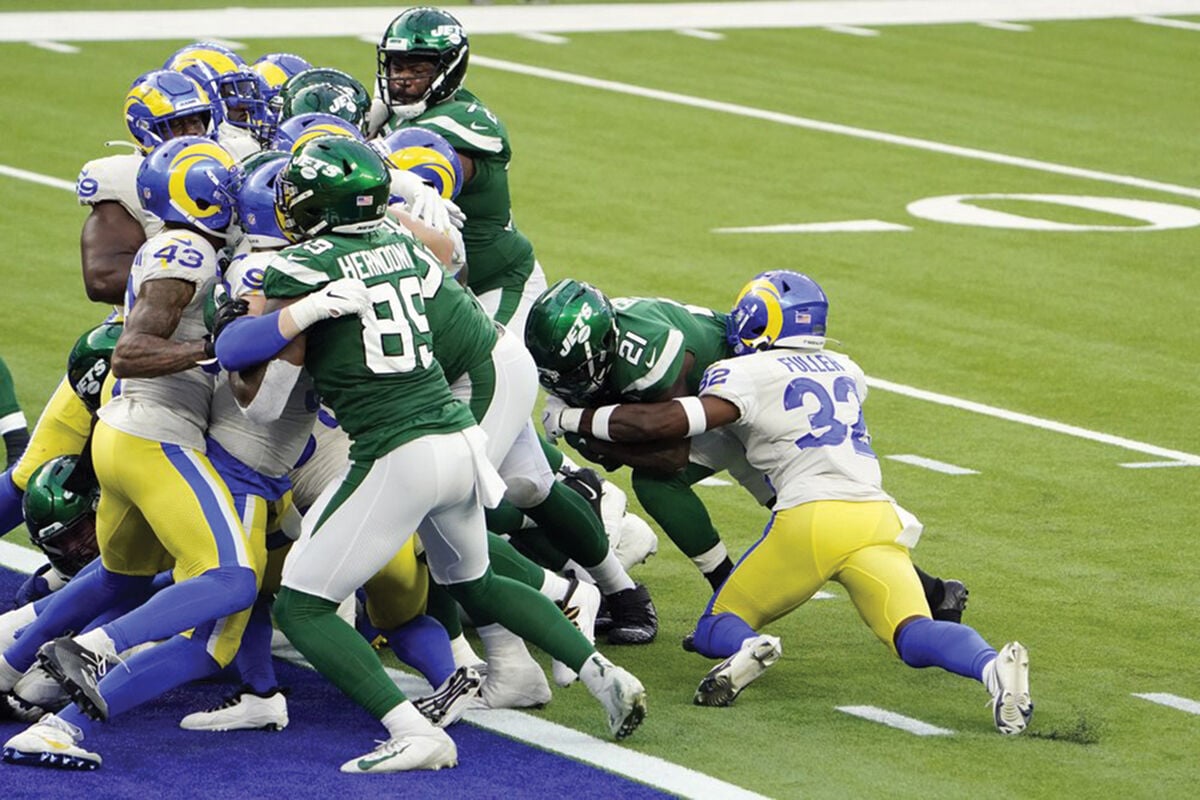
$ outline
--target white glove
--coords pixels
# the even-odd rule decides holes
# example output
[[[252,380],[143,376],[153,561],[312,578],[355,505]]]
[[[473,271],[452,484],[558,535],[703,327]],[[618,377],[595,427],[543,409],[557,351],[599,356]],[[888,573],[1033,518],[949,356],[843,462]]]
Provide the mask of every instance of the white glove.
[[[554,444],[565,432],[561,420],[562,412],[569,408],[568,403],[553,395],[549,395],[545,403],[542,414],[542,422],[546,437],[550,444]]]
[[[408,213],[440,232],[444,232],[452,226],[451,215],[446,203],[435,189],[424,182],[415,174],[406,170],[398,170],[392,169],[390,190],[391,194],[399,197],[405,202]]]
[[[319,321],[349,315],[361,315],[370,310],[369,290],[362,281],[354,278],[342,278],[327,284],[319,290],[307,296],[286,308],[299,330],[304,330]]]
[[[379,97],[375,97],[372,102],[367,115],[367,137],[371,138],[380,133],[384,124],[390,116],[390,109],[386,103]]]
[[[454,271],[460,270],[466,263],[465,244],[461,232],[456,228],[452,226],[447,233],[452,242],[454,247],[451,262],[451,266]]]
[[[449,215],[451,225],[460,232],[464,227],[467,217],[458,205],[450,200],[443,200]]]

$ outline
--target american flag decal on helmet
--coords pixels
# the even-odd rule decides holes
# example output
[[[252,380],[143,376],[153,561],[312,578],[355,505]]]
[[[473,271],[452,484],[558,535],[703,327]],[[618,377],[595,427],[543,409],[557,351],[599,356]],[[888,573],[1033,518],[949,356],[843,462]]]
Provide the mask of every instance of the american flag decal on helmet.
[[[356,199],[356,205],[359,207],[368,207],[374,204],[374,199],[369,195],[359,195]]]

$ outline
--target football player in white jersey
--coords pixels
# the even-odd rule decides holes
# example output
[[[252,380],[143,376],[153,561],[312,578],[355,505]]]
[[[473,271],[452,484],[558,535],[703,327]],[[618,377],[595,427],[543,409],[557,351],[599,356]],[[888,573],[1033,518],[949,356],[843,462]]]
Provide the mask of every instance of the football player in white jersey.
[[[1009,642],[997,653],[976,631],[965,625],[933,620],[908,553],[922,532],[922,524],[882,490],[881,475],[861,409],[868,390],[863,370],[847,356],[824,349],[828,301],[822,289],[807,276],[783,270],[760,274],[743,289],[726,324],[735,357],[715,362],[706,370],[698,394],[660,403],[608,405],[593,410],[568,408],[552,398],[546,413],[547,430],[577,432],[606,441],[680,440],[725,426],[744,444],[750,464],[766,473],[779,495],[763,536],[750,548],[712,599],[696,627],[695,648],[706,656],[724,659],[703,678],[693,698],[698,705],[726,706],[782,655],[780,639],[757,631],[806,602],[830,579],[841,583],[873,633],[911,667],[935,666],[982,682],[992,695],[993,723],[1002,734],[1022,733],[1034,709],[1029,695],[1027,650],[1018,642]]]

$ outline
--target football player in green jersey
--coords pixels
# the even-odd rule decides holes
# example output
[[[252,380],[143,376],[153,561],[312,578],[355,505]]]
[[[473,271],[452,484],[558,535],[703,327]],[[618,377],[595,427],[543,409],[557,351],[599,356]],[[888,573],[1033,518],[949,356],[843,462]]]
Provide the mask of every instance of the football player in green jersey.
[[[0,432],[5,442],[7,467],[11,468],[21,455],[28,441],[28,423],[16,399],[14,384],[10,372],[4,361],[0,357]]]
[[[592,407],[612,402],[655,402],[696,393],[705,370],[712,362],[732,356],[726,338],[726,313],[664,299],[609,298],[589,284],[569,279],[559,281],[534,302],[526,331],[526,342],[539,367],[539,378],[547,391],[571,405]],[[632,484],[640,502],[707,579],[715,592],[732,570],[731,561],[707,511],[691,486],[724,468],[764,506],[771,507],[775,494],[760,472],[751,466],[739,441],[720,429],[668,446],[631,446],[586,439],[585,452],[633,466]],[[934,577],[917,570],[935,619],[959,622],[968,594],[961,582]]]
[[[461,157],[465,181],[456,202],[466,216],[463,232],[468,268],[468,284],[494,319],[521,332],[529,306],[547,284],[529,240],[518,230],[513,219],[508,182],[508,170],[512,152],[506,127],[480,99],[462,86],[468,63],[468,38],[457,18],[437,8],[410,8],[391,21],[377,46],[378,66],[376,95],[368,135],[386,135],[403,127],[420,126],[434,131],[447,139]]]
[[[442,731],[432,726],[387,676],[367,641],[336,615],[336,606],[383,567],[415,529],[421,534],[432,578],[448,588],[476,622],[498,622],[568,664],[607,710],[611,732],[619,739],[631,734],[645,714],[645,691],[638,680],[600,655],[550,600],[524,584],[495,575],[489,565],[482,505],[498,502],[504,485],[486,457],[486,443],[467,406],[454,398],[435,358],[426,304],[449,284],[436,258],[405,229],[385,221],[391,175],[380,156],[364,144],[340,136],[314,139],[295,153],[277,180],[277,202],[286,233],[300,243],[281,251],[269,264],[264,281],[268,313],[231,322],[217,343],[221,364],[232,371],[255,367],[245,388],[271,391],[264,381],[294,376],[303,365],[351,438],[351,467],[340,484],[329,487],[305,516],[301,536],[288,556],[275,612],[282,631],[319,670],[388,728],[389,738],[372,752],[343,764],[343,772],[362,773],[441,768],[457,764],[455,743]],[[282,361],[292,369],[268,369]]]

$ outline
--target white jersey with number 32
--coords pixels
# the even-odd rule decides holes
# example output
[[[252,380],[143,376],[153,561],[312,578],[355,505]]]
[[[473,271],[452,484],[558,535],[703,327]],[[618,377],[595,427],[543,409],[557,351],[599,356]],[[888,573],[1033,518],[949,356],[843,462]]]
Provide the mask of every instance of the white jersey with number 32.
[[[715,396],[734,403],[742,416],[729,427],[745,445],[748,461],[767,474],[777,493],[776,511],[817,500],[892,500],[881,488],[881,474],[862,415],[862,402],[868,393],[864,373],[848,356],[834,352],[776,349],[714,362],[706,371],[699,394]]]

